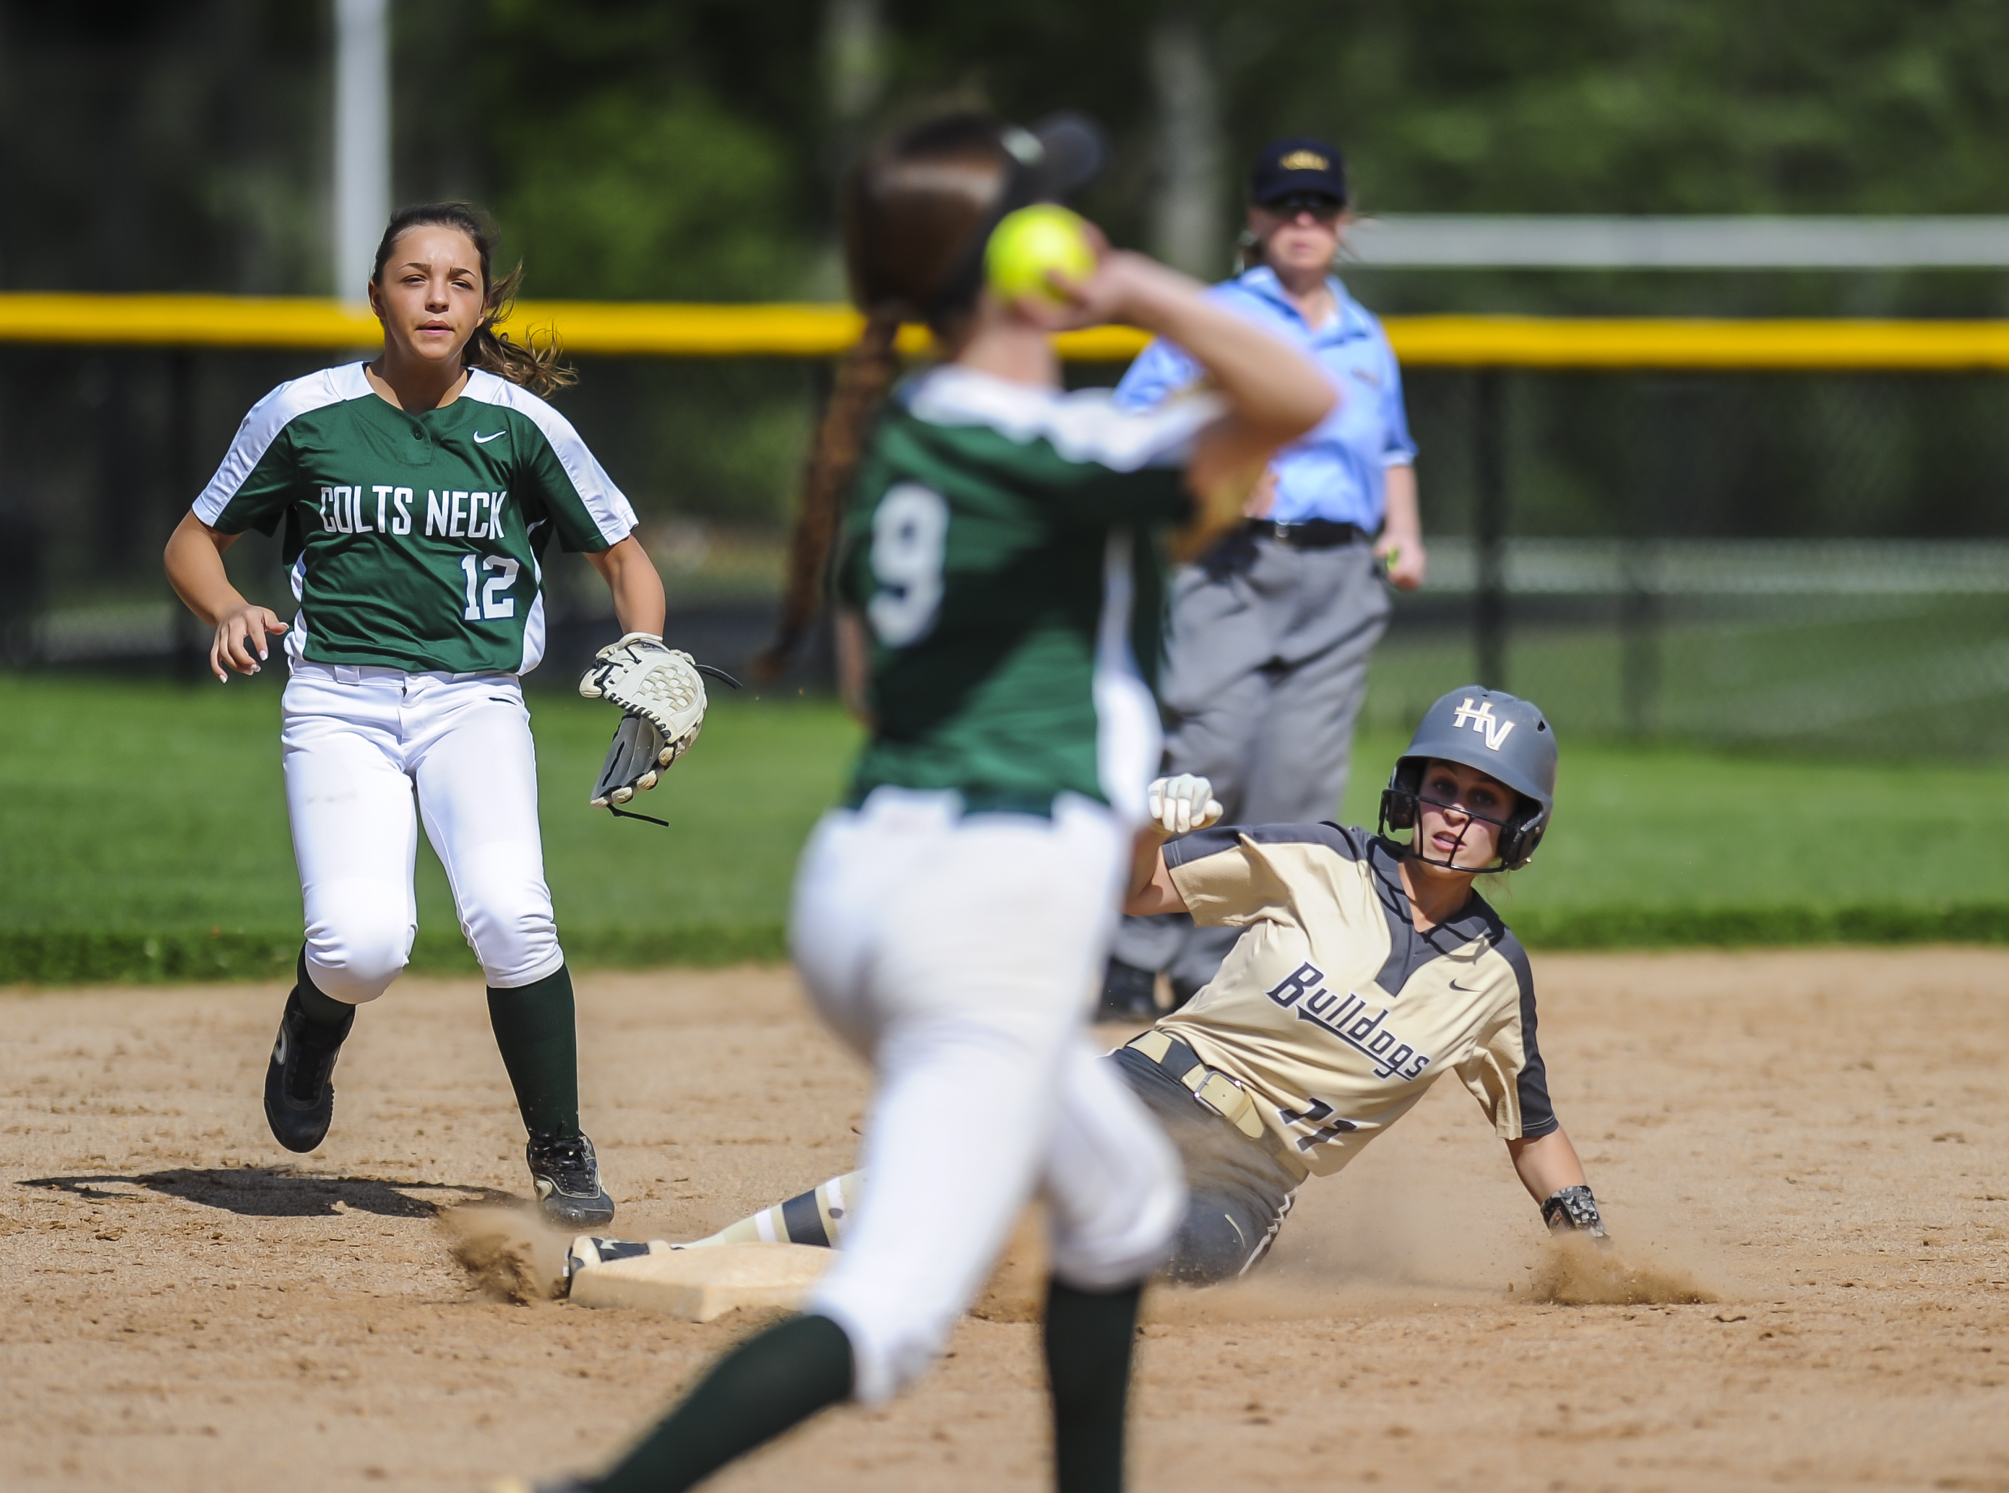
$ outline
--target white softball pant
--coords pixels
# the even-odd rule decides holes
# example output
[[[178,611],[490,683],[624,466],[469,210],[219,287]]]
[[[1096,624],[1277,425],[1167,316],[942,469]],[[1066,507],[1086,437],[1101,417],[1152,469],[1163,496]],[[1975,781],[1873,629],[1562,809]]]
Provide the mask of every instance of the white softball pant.
[[[359,1004],[380,996],[408,962],[417,924],[413,877],[419,819],[447,871],[462,929],[493,988],[519,988],[551,974],[563,964],[542,859],[533,740],[519,681],[509,674],[410,674],[391,668],[336,666],[296,661],[283,697],[283,762],[291,828],[304,901],[307,970],[316,987],[337,1000]]]
[[[1084,1024],[1111,931],[1132,837],[1116,814],[1084,799],[1063,796],[1050,821],[1023,815],[961,815],[955,795],[879,788],[860,810],[827,814],[805,850],[796,885],[790,935],[795,958],[823,1015],[875,1068],[877,1086],[863,1152],[872,1183],[846,1233],[843,1250],[804,1308],[837,1321],[854,1346],[857,1399],[877,1404],[925,1369],[987,1277],[1025,1203],[1038,1191],[1048,1205],[1054,1274],[1076,1288],[1107,1291],[1144,1279],[1165,1256],[1186,1206],[1180,1162],[1159,1126],[1090,1043]]]

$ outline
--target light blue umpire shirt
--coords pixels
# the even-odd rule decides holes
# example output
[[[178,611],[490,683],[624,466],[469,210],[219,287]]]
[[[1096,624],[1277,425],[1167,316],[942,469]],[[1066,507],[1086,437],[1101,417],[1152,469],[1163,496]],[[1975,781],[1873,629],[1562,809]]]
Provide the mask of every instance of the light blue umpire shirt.
[[[1207,290],[1206,295],[1306,352],[1325,370],[1340,395],[1337,406],[1317,428],[1278,452],[1271,462],[1277,478],[1273,521],[1286,524],[1317,520],[1354,524],[1372,535],[1381,527],[1385,510],[1385,468],[1413,463],[1417,452],[1408,429],[1397,360],[1379,320],[1350,297],[1337,277],[1327,278],[1338,312],[1321,329],[1311,329],[1268,266],[1259,266]],[[1154,339],[1126,371],[1113,396],[1120,406],[1136,409],[1151,407],[1203,377],[1201,366],[1176,344]]]

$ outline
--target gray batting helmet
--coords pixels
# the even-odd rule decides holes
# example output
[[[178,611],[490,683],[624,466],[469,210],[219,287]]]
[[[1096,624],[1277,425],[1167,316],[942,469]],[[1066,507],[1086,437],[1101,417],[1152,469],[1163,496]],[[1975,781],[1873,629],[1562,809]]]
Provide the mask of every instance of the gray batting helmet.
[[[1381,802],[1382,831],[1414,827],[1423,772],[1429,759],[1449,761],[1482,771],[1515,791],[1521,800],[1500,827],[1498,871],[1513,870],[1529,863],[1552,817],[1558,756],[1555,734],[1537,707],[1529,701],[1474,685],[1454,690],[1441,697],[1424,715],[1406,751],[1397,761]]]

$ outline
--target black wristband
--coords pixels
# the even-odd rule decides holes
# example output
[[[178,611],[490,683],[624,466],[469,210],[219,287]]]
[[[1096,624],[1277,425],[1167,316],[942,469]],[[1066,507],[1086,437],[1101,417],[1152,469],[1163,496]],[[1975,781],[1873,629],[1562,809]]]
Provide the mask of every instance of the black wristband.
[[[1552,1233],[1579,1231],[1601,1239],[1607,1237],[1595,1198],[1587,1184],[1560,1189],[1541,1204],[1541,1212],[1545,1223]]]

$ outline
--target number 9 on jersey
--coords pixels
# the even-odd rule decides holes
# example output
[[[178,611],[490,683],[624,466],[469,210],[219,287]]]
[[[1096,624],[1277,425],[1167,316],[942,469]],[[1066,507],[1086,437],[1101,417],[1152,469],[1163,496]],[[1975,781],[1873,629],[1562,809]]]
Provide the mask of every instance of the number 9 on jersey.
[[[934,625],[943,593],[943,571],[949,515],[946,499],[932,490],[909,481],[888,489],[874,513],[871,566],[878,587],[865,609],[877,638],[891,648],[905,647],[923,638]]]

